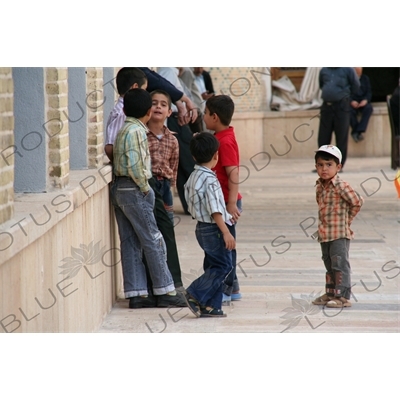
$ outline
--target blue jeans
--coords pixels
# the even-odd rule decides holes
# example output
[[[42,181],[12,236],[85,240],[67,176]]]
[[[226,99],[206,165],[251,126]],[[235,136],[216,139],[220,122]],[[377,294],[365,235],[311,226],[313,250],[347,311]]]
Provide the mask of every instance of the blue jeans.
[[[239,283],[236,272],[237,258],[237,254],[236,249],[232,249],[232,266],[233,266],[232,270],[229,274],[225,280],[223,287],[223,293],[228,296],[231,296],[232,292],[239,292],[240,288]],[[232,236],[236,239],[236,224],[231,225],[227,225],[228,228]],[[241,199],[237,201],[237,206],[241,213],[242,211],[242,201]],[[206,269],[208,265],[204,264],[204,269]]]
[[[160,194],[162,198],[164,203],[164,207],[173,224],[174,224],[173,199],[173,198],[170,186],[170,182],[169,180],[164,178],[165,179],[160,180],[156,177],[154,177],[156,188]]]
[[[115,210],[121,244],[121,259],[123,274],[125,298],[128,298],[148,294],[146,270],[142,260],[142,252],[144,252],[148,265],[148,269],[153,285],[153,294],[158,295],[167,294],[175,289],[172,277],[166,262],[166,249],[163,237],[157,226],[153,212],[154,206],[154,193],[151,188],[146,197],[130,177],[117,177],[111,186],[111,200]]]
[[[210,223],[197,222],[195,234],[198,242],[205,254],[204,261],[208,266],[200,277],[193,281],[186,291],[204,307],[208,306],[221,310],[222,304],[223,282],[232,269],[232,252],[226,249],[223,235],[216,224]]]

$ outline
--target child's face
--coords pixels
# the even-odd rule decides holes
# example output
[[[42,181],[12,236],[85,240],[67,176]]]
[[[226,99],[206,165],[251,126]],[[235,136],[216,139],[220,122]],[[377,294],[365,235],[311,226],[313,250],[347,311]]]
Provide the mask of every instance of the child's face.
[[[210,112],[206,106],[204,113],[204,115],[203,119],[207,129],[211,130],[215,130],[215,120],[214,115],[211,115]]]
[[[164,122],[166,118],[170,116],[172,111],[169,106],[168,98],[164,95],[159,93],[157,93],[152,96],[152,112],[151,121],[160,121]]]
[[[341,164],[336,164],[334,160],[330,160],[328,161],[321,159],[323,158],[318,158],[316,164],[316,166],[317,172],[320,178],[326,181],[330,180],[331,179],[339,172],[341,168]]]

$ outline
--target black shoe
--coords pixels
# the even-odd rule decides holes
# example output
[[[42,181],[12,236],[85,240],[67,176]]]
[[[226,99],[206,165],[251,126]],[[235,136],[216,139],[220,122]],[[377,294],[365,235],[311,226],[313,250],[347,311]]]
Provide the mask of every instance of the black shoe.
[[[136,296],[135,297],[131,297],[129,300],[129,308],[133,309],[146,308],[151,308],[156,307],[157,303],[155,297],[151,296],[146,297]]]
[[[167,295],[169,294],[161,295],[157,296],[157,307],[164,307],[162,308],[171,307],[187,307],[187,304],[183,297],[183,295],[178,292],[177,293],[176,295]]]
[[[351,133],[351,135],[353,139],[356,143],[359,141],[359,136],[358,132],[355,132]]]
[[[359,133],[358,137],[358,141],[363,141],[365,138],[363,133]]]
[[[206,317],[210,317],[219,318],[228,316],[220,309],[212,308],[211,309],[201,308],[201,313],[200,317],[204,318]]]

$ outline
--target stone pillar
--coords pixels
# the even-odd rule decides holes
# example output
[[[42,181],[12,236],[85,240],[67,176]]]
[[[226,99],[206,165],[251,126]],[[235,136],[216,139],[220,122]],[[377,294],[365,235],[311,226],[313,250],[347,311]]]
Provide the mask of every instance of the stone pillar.
[[[116,86],[116,74],[120,68],[110,67],[104,67],[103,70],[103,78],[104,82],[103,83],[104,103],[103,108],[103,135],[105,141],[106,135],[106,127],[109,116],[118,98],[118,94]]]
[[[49,183],[52,187],[59,188],[65,187],[69,181],[69,157],[70,153],[69,144],[68,105],[68,72],[67,68],[55,68],[45,68],[45,115],[46,121],[44,125],[47,134],[49,138],[48,145],[48,167]]]
[[[0,68],[0,154],[2,155],[0,158],[0,224],[10,219],[13,214],[14,191],[13,187],[14,175],[14,155],[10,153],[7,149],[12,149],[14,144],[14,128],[13,105],[13,89],[12,68]]]
[[[103,133],[103,105],[104,101],[103,88],[103,68],[87,67],[87,95],[86,100],[88,120],[88,142],[89,164],[89,168],[97,168],[103,165],[104,146]]]

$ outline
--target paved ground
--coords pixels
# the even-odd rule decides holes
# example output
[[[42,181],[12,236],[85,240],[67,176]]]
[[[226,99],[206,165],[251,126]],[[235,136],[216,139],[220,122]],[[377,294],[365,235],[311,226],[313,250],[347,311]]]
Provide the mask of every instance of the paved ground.
[[[356,237],[351,243],[350,253],[353,290],[352,308],[341,310],[313,306],[310,301],[324,289],[324,267],[321,260],[319,244],[310,237],[316,230],[315,218],[317,214],[314,185],[317,175],[312,173],[313,160],[271,160],[268,165],[266,160],[248,162],[241,172],[244,211],[237,227],[238,272],[243,298],[223,308],[229,317],[222,319],[197,319],[186,309],[150,309],[130,310],[126,300],[119,301],[105,320],[98,332],[104,333],[131,332],[164,332],[168,333],[189,332],[241,333],[262,332],[382,332],[400,332],[400,203],[393,181],[396,171],[390,170],[390,158],[350,158],[342,175],[365,199],[365,204],[352,226]],[[185,286],[201,273],[202,254],[194,235],[195,222],[188,216],[183,215],[177,204],[177,219],[176,234]]]

